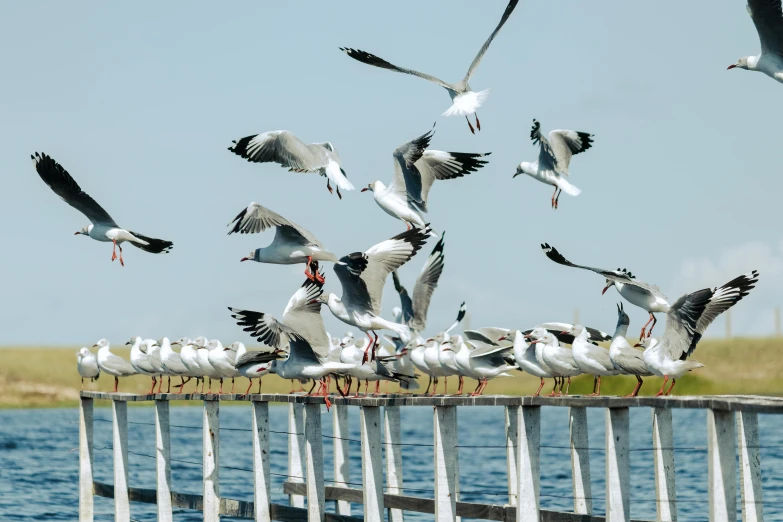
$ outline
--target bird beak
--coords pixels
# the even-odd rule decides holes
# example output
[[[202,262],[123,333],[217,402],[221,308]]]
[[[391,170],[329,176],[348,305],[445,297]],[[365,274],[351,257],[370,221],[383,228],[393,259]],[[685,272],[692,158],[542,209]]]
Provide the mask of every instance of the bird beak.
[[[642,344],[641,343],[637,343],[633,346],[636,347],[642,347]]]
[[[498,338],[498,341],[503,341],[508,339],[505,335]]]
[[[729,66],[728,65],[727,70],[730,70],[737,67],[737,64],[733,64]]]
[[[512,175],[512,179],[521,174],[523,173],[521,172],[515,172],[513,176]]]
[[[606,291],[610,288],[611,285],[606,285],[603,289],[601,294],[604,295]]]
[[[365,192],[369,190],[369,188],[367,187],[363,187],[365,188],[362,188],[360,192]]]
[[[98,344],[95,344],[91,347],[94,348],[98,347]]]
[[[81,233],[82,232],[78,231],[73,234],[75,235],[80,235]]]
[[[308,304],[313,304],[320,303],[320,300],[318,299],[313,299],[309,301]]]
[[[224,351],[229,351],[230,349],[230,347],[224,347]]]
[[[240,259],[240,262],[249,261],[247,260],[252,260],[253,258],[249,256],[247,256]]]

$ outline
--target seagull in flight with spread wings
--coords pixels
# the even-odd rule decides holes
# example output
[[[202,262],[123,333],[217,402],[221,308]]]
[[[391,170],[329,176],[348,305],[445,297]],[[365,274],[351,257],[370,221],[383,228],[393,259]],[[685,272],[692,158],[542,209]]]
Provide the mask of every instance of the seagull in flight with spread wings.
[[[86,235],[97,241],[113,243],[113,252],[111,260],[117,259],[116,249],[119,249],[119,261],[124,266],[121,243],[128,242],[145,251],[156,254],[169,252],[173,246],[172,242],[149,237],[121,228],[114,220],[94,199],[81,189],[77,183],[63,167],[48,155],[37,152],[31,156],[35,169],[43,181],[64,201],[82,213],[90,220],[91,224],[78,231],[73,235]]]
[[[747,9],[757,30],[761,46],[761,51],[760,55],[742,57],[735,63],[729,66],[727,70],[735,68],[762,72],[779,82],[783,83],[783,11],[780,0],[748,0]]]
[[[456,83],[448,83],[434,76],[394,65],[379,57],[361,50],[349,48],[339,48],[344,52],[356,60],[366,64],[419,77],[434,83],[446,89],[452,101],[452,106],[442,114],[445,116],[464,115],[468,123],[471,132],[475,134],[475,130],[468,117],[469,114],[476,114],[476,127],[480,132],[481,128],[476,111],[483,103],[489,93],[489,89],[478,92],[474,92],[468,84],[491,43],[510,16],[519,0],[510,0],[504,12],[498,25],[481,48],[471,64],[464,78]]]

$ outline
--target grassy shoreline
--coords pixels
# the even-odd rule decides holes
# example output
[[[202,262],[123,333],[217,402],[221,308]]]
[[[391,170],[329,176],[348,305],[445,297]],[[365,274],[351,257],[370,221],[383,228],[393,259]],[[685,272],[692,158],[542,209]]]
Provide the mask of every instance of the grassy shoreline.
[[[778,376],[783,374],[783,339],[740,338],[728,340],[706,339],[699,344],[693,357],[707,366],[681,378],[674,392],[680,395],[734,394],[783,395],[783,380]],[[76,370],[76,347],[31,347],[0,347],[0,408],[73,407],[77,405],[80,385],[80,379]],[[534,393],[539,381],[530,375],[515,371],[514,377],[493,379],[486,390],[486,394],[525,395]],[[602,393],[608,395],[627,394],[633,389],[635,378],[628,376],[603,378]],[[150,381],[147,377],[136,376],[120,380],[120,391],[144,394],[149,388]],[[287,393],[291,388],[291,382],[267,375],[264,379],[262,391],[272,393]],[[592,386],[592,377],[581,376],[573,381],[572,393],[590,393]],[[85,389],[111,391],[114,379],[103,374],[96,383],[85,383]],[[646,378],[641,395],[652,395],[660,388],[661,378]],[[247,379],[237,379],[236,390],[243,391],[247,386]],[[450,378],[448,391],[453,394],[456,390],[457,378]],[[130,350],[120,347],[114,350],[117,354],[127,358]],[[466,379],[465,390],[472,390],[476,383]],[[421,393],[428,379],[420,377]],[[393,393],[398,387],[389,383],[388,390]],[[193,383],[188,383],[185,390],[192,390]]]

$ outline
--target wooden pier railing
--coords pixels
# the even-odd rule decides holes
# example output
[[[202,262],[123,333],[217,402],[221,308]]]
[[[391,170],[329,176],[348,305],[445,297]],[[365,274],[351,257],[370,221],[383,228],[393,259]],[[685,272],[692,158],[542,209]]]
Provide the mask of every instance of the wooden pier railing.
[[[205,522],[217,522],[221,515],[264,521],[378,521],[403,522],[404,511],[432,514],[437,521],[454,521],[460,518],[525,522],[623,522],[631,520],[629,408],[652,408],[652,448],[658,521],[677,521],[672,408],[707,409],[708,498],[705,502],[705,513],[712,521],[734,521],[737,517],[737,454],[738,450],[742,521],[762,521],[763,513],[758,425],[758,413],[783,414],[783,399],[749,396],[656,397],[564,397],[560,398],[496,396],[466,397],[395,395],[360,398],[333,398],[334,486],[325,486],[321,418],[322,398],[297,395],[173,394],[139,395],[85,391],[81,393],[79,432],[80,475],[79,498],[79,521],[93,521],[93,495],[114,498],[115,521],[130,522],[130,502],[156,503],[159,522],[171,522],[173,508],[201,510]],[[504,504],[459,502],[459,467],[457,445],[457,407],[492,406],[505,407],[508,499]],[[542,406],[569,407],[570,450],[572,467],[574,512],[566,513],[540,510],[539,496],[540,411]],[[219,407],[221,401],[239,401],[251,403],[253,455],[253,502],[223,498],[219,489]],[[203,495],[184,494],[172,491],[169,406],[171,400],[203,401]],[[431,406],[434,410],[434,499],[403,495],[400,408],[407,406]],[[128,486],[128,402],[155,402],[156,490]],[[288,477],[283,492],[289,496],[289,506],[271,503],[269,403],[289,403],[288,446]],[[606,518],[593,515],[586,408],[605,408],[606,436]],[[111,400],[114,473],[113,486],[93,480],[93,408],[95,400]],[[348,410],[351,406],[360,408],[362,489],[348,487]],[[363,505],[363,517],[350,516],[351,503]],[[336,501],[336,513],[325,512],[326,501]]]

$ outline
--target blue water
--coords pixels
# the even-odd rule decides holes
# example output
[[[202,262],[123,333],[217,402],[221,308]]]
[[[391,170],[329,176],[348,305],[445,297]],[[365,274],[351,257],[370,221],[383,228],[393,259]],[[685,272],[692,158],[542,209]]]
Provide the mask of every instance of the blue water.
[[[78,503],[78,410],[72,409],[0,411],[0,520],[76,520]],[[506,503],[506,464],[504,442],[504,409],[499,407],[475,407],[458,409],[461,500]],[[707,520],[706,412],[698,410],[674,410],[677,500],[681,520]],[[541,507],[546,509],[569,511],[573,506],[568,437],[567,408],[542,408],[541,455]],[[249,433],[251,418],[247,404],[221,407],[220,489],[223,497],[252,500],[252,447]],[[423,446],[406,446],[403,452],[404,481],[408,495],[433,496],[432,408],[408,407],[402,409],[403,443],[419,443]],[[172,478],[175,491],[201,493],[201,409],[196,407],[172,407],[171,412],[172,431]],[[649,409],[631,409],[632,517],[649,520],[656,518],[651,445],[651,418]],[[759,418],[765,519],[783,520],[783,418],[764,415]],[[154,429],[152,409],[147,407],[129,407],[130,485],[136,487],[154,488]],[[604,513],[604,411],[588,410],[594,514]],[[95,480],[112,483],[111,423],[110,408],[95,408]],[[274,432],[271,436],[274,502],[288,502],[282,491],[287,462],[287,434]],[[287,407],[270,407],[270,430],[287,432]],[[155,505],[132,503],[132,519],[140,521],[155,521]],[[96,520],[109,521],[114,517],[112,500],[95,497]],[[359,443],[351,443],[351,482],[361,483]],[[332,439],[323,439],[327,481],[332,478]],[[182,522],[202,520],[198,512],[178,510],[174,519]],[[350,409],[351,439],[358,439],[358,409]],[[323,433],[331,435],[331,416],[323,412]],[[406,512],[409,520],[426,520],[430,517]],[[354,514],[361,514],[361,506],[354,506]],[[327,502],[327,509],[333,509],[333,503]]]

